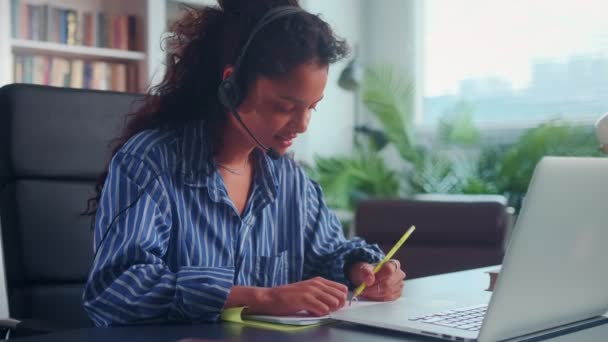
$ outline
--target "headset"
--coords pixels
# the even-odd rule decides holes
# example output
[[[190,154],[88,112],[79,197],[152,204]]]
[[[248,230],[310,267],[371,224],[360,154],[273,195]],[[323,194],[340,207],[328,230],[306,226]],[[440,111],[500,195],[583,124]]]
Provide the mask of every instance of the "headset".
[[[249,46],[256,35],[262,28],[271,22],[283,17],[290,15],[305,12],[301,8],[293,6],[280,6],[269,10],[253,29],[234,65],[232,73],[225,79],[221,83],[218,89],[218,96],[220,103],[230,111],[252,139],[265,151],[268,156],[275,160],[281,156],[271,147],[267,147],[258,140],[244,123],[237,109],[244,99],[245,95],[238,83],[240,68],[245,57]]]
[[[258,140],[243,122],[237,110],[243,99],[244,95],[237,83],[240,66],[245,56],[249,46],[258,31],[271,22],[277,19],[293,14],[305,12],[301,8],[293,6],[280,6],[272,9],[264,15],[264,17],[256,24],[251,33],[235,63],[232,73],[225,79],[221,83],[218,89],[218,97],[221,104],[230,110],[237,120],[258,145],[264,150],[268,156],[274,160],[278,159],[280,156],[277,151],[271,147],[267,147]],[[139,200],[150,185],[161,176],[156,174],[151,180],[147,182],[132,202],[126,207],[118,212],[112,219],[99,244],[95,251],[93,258],[93,263],[96,261],[98,252],[101,248],[104,241],[119,217],[133,206]]]

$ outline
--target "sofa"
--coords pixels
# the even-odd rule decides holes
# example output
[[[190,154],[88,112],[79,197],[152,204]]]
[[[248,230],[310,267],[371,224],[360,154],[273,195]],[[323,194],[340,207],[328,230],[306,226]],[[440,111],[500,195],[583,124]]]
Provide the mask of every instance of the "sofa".
[[[505,246],[512,223],[512,209],[506,205],[506,199],[501,196],[474,196],[428,195],[407,199],[388,199],[376,198],[361,201],[356,208],[354,228],[355,234],[372,243],[377,243],[385,253],[389,250],[409,226],[416,225],[416,230],[394,257],[399,260],[409,279],[487,266],[500,264],[504,255]]]

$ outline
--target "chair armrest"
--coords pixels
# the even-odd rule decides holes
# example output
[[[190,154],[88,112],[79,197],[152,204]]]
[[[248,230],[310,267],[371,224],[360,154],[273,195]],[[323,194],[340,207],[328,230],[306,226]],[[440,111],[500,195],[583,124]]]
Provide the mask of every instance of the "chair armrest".
[[[12,338],[30,336],[46,334],[60,331],[65,330],[65,328],[54,323],[45,321],[37,320],[27,320],[21,321],[14,319],[9,318],[7,319],[0,319],[0,330],[6,330],[10,331],[10,337]]]
[[[6,319],[0,319],[0,329],[8,329],[15,330],[17,327],[21,322],[21,321],[14,319],[8,318]]]

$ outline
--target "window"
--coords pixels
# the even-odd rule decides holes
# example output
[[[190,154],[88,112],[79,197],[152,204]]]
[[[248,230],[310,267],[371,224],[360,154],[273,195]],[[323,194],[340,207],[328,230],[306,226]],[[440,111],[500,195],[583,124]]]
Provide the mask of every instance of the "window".
[[[458,0],[423,0],[422,41],[423,50],[422,63],[422,115],[419,124],[433,127],[445,116],[467,114],[476,125],[515,126],[530,126],[549,119],[559,118],[571,121],[591,122],[608,110],[608,22],[606,18],[608,3],[604,0]]]

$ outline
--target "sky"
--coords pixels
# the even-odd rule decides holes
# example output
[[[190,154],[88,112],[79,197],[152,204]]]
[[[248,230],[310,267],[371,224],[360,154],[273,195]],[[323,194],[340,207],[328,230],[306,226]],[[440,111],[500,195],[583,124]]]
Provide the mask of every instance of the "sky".
[[[534,61],[566,60],[570,56],[608,56],[608,0],[422,0],[424,8],[423,35],[423,72],[425,97],[458,93],[458,80],[469,78],[499,77],[510,81],[515,89],[527,88],[530,78],[530,67]]]

